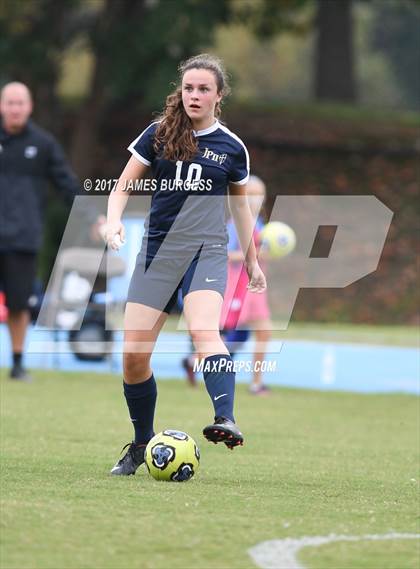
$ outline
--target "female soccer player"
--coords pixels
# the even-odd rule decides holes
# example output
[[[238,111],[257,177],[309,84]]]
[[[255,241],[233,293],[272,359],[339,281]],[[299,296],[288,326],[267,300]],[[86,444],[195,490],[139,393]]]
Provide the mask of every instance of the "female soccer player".
[[[245,259],[250,291],[258,293],[266,289],[265,277],[259,266],[252,237],[253,221],[246,197],[246,185],[249,175],[249,157],[243,142],[219,121],[221,101],[228,91],[226,76],[220,60],[206,54],[191,58],[180,65],[180,85],[168,97],[161,117],[142,132],[129,147],[132,155],[120,177],[116,189],[109,197],[106,238],[110,248],[117,249],[119,240],[124,241],[124,229],[121,218],[134,182],[144,177],[149,166],[154,177],[150,186],[153,190],[150,212],[145,223],[145,234],[129,288],[124,323],[124,393],[135,433],[126,453],[110,471],[116,475],[131,475],[144,461],[144,449],[154,433],[153,424],[157,390],[150,362],[156,340],[181,287],[184,303],[184,315],[197,352],[203,361],[203,375],[207,390],[213,402],[215,416],[214,423],[204,428],[203,435],[215,443],[224,442],[229,449],[243,443],[243,436],[235,422],[233,412],[235,379],[231,357],[219,334],[219,322],[226,282],[227,264],[225,213],[225,196],[229,187],[230,205]]]

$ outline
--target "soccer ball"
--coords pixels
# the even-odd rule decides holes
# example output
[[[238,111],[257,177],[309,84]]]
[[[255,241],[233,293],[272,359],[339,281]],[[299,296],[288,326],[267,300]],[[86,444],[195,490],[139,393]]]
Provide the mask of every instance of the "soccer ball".
[[[292,228],[286,224],[278,221],[274,221],[269,223],[260,231],[261,249],[268,252],[270,256],[279,258],[287,255],[295,248],[296,242],[296,235]]]
[[[199,467],[200,455],[199,448],[191,436],[184,432],[176,430],[167,429],[153,437],[149,442],[145,451],[145,463],[149,472],[154,479],[158,480],[182,482],[186,481],[193,477]]]

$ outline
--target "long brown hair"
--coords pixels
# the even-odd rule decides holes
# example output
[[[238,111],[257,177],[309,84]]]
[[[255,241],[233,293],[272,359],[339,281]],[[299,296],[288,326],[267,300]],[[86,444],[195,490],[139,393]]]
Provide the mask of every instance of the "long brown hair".
[[[185,72],[192,69],[205,69],[211,71],[216,78],[217,91],[219,95],[226,96],[230,90],[227,81],[227,77],[221,60],[208,54],[202,54],[190,58],[179,65],[179,84],[176,88],[167,98],[164,110],[158,119],[160,122],[155,133],[154,149],[157,154],[161,154],[166,159],[176,161],[176,160],[189,161],[194,157],[198,150],[198,144],[193,132],[193,125],[183,106],[181,82]],[[216,103],[215,114],[217,118],[221,115],[220,103]]]

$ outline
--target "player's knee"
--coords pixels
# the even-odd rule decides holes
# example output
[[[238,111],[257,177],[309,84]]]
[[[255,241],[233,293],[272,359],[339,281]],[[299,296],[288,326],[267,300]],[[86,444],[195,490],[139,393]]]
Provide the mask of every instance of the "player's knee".
[[[128,381],[135,381],[144,376],[145,373],[149,370],[150,362],[150,354],[142,353],[136,353],[128,352],[124,354],[123,360],[124,378]]]
[[[198,343],[219,337],[219,332],[217,331],[199,330],[191,330],[190,332],[192,340],[194,343]]]
[[[215,344],[220,342],[220,334],[218,330],[191,330],[190,332],[193,343],[197,352],[201,352],[212,351],[211,345]]]

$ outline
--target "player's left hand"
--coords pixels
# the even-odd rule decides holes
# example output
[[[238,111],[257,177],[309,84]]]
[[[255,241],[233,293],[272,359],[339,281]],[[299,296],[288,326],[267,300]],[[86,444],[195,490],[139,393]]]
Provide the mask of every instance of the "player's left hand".
[[[247,288],[249,292],[257,293],[261,293],[265,291],[267,287],[266,280],[265,276],[257,261],[252,265],[246,267],[249,279],[249,284],[248,282]]]

